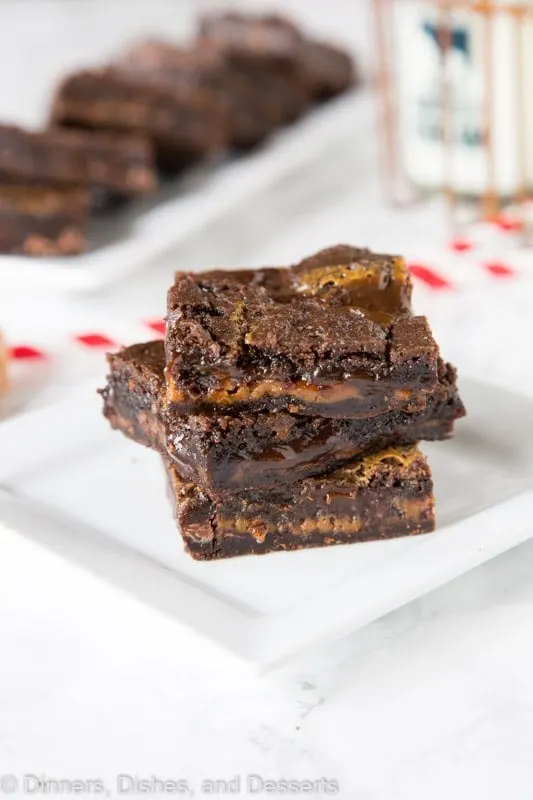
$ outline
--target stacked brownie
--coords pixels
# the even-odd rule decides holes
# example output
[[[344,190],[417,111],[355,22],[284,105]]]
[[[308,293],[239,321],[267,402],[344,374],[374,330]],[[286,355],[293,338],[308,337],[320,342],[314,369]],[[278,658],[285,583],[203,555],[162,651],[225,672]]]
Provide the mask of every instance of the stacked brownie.
[[[464,415],[453,368],[442,361],[426,319],[411,313],[411,283],[403,259],[340,245],[321,252],[292,267],[177,275],[168,295],[166,341],[135,345],[109,357],[110,373],[104,395],[104,413],[111,424],[131,438],[162,453],[182,535],[191,556],[204,559],[410,535],[432,531],[435,521],[430,467],[416,445],[419,440],[436,440],[451,437],[455,420]]]

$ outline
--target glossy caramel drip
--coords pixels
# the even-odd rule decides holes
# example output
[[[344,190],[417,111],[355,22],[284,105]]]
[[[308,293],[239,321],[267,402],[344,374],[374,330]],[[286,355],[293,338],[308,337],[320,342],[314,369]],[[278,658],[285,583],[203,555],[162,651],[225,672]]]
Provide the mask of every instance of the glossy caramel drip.
[[[338,289],[345,291],[351,304],[361,307],[365,312],[375,310],[391,315],[407,309],[410,297],[410,278],[404,259],[400,257],[390,257],[390,259],[377,267],[375,261],[369,262],[364,261],[312,267],[294,272],[294,290],[297,295],[307,297],[316,297],[325,296]],[[388,318],[384,317],[383,320],[375,320],[386,322]]]

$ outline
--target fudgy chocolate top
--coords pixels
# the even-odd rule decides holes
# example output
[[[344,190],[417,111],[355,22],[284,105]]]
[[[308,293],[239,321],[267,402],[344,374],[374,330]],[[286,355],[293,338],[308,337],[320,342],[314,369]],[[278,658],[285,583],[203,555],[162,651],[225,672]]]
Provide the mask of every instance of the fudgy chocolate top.
[[[263,287],[271,298],[278,302],[291,302],[300,297],[317,297],[332,305],[359,305],[368,310],[387,312],[393,314],[411,310],[412,283],[404,259],[398,256],[374,253],[367,249],[341,244],[319,251],[289,268],[267,268],[255,270],[215,271],[204,273],[205,277],[226,278],[231,275],[234,281],[247,285]]]
[[[180,369],[211,366],[270,375],[303,376],[307,379],[331,375],[351,377],[361,371],[376,378],[387,376],[392,368],[404,361],[436,363],[438,351],[426,319],[407,315],[411,286],[403,260],[390,256],[381,256],[349,246],[339,246],[319,253],[289,269],[269,269],[260,271],[216,272],[195,275],[179,273],[168,295],[167,360],[176,360]]]

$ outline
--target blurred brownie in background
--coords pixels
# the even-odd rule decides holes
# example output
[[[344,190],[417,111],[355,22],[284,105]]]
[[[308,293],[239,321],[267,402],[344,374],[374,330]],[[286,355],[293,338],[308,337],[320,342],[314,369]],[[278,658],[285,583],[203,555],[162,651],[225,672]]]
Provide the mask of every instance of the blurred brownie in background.
[[[5,253],[33,255],[69,255],[81,253],[85,248],[85,238],[84,231],[90,208],[90,195],[88,190],[81,188],[43,186],[32,184],[12,184],[0,183],[0,252]]]
[[[276,74],[292,78],[312,100],[324,99],[342,93],[356,83],[356,72],[353,60],[348,53],[339,47],[308,37],[290,20],[278,15],[253,16],[230,12],[214,12],[204,16],[200,25],[200,38],[217,45],[234,62],[257,68],[267,69]]]
[[[214,48],[201,46],[185,49],[162,40],[144,40],[136,43],[121,55],[114,66],[119,70],[137,79],[156,84],[196,87],[208,89],[215,94],[227,111],[229,128],[229,142],[232,147],[247,149],[264,140],[283,120],[283,115],[278,112],[279,104],[273,93],[264,96],[257,92],[253,79],[244,71],[231,66],[219,51]]]
[[[113,68],[80,71],[69,75],[58,88],[52,105],[51,120],[53,124],[99,131],[121,131],[144,136],[151,140],[155,148],[157,162],[162,169],[178,170],[197,159],[224,149],[228,143],[229,136],[227,112],[215,94],[201,87],[152,85],[127,75]]]
[[[179,47],[165,41],[151,39],[138,42],[128,49],[117,61],[116,68],[132,76],[155,83],[180,84],[203,87],[215,93],[228,109],[231,145],[240,148],[247,148],[262,140],[277,127],[300,116],[308,108],[308,97],[300,84],[259,68],[249,69],[239,63],[232,62],[217,42],[201,41],[188,48]]]
[[[201,38],[218,43],[235,60],[266,67],[291,67],[296,65],[298,57],[298,48],[303,36],[301,31],[291,20],[275,15],[256,16],[230,11],[207,12],[200,20],[199,32]]]
[[[45,184],[59,184],[102,187],[118,194],[131,195],[150,193],[156,190],[157,183],[152,147],[148,139],[121,135],[71,131],[59,128],[35,132],[11,125],[0,125],[0,181]]]
[[[331,44],[317,41],[305,40],[300,44],[299,55],[299,69],[305,84],[315,100],[324,100],[343,93],[358,83],[358,78],[353,60],[344,50]]]

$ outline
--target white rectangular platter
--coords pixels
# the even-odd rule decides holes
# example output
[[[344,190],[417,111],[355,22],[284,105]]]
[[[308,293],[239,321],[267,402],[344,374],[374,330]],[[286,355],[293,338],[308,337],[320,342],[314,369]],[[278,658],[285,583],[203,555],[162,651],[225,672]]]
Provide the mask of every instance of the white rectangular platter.
[[[298,552],[245,557],[213,563],[194,562],[184,551],[173,519],[160,457],[111,431],[102,416],[93,387],[78,390],[62,403],[0,425],[0,522],[14,532],[71,560],[192,628],[247,660],[263,666],[276,664],[303,648],[356,629],[531,537],[533,530],[533,407],[528,399],[463,378],[460,386],[470,415],[459,424],[455,440],[425,446],[433,468],[437,499],[438,530],[428,536]]]
[[[153,199],[134,201],[120,209],[111,209],[94,217],[89,225],[89,251],[81,256],[33,258],[22,256],[0,255],[0,285],[50,286],[72,291],[95,290],[112,283],[145,266],[176,248],[192,234],[208,228],[220,216],[248,201],[258,202],[262,193],[289,178],[296,171],[313,167],[314,162],[333,150],[352,130],[355,143],[373,124],[372,105],[369,93],[362,91],[352,91],[312,110],[301,119],[269,137],[264,144],[249,153],[224,159],[217,164],[203,165],[164,185]]]

